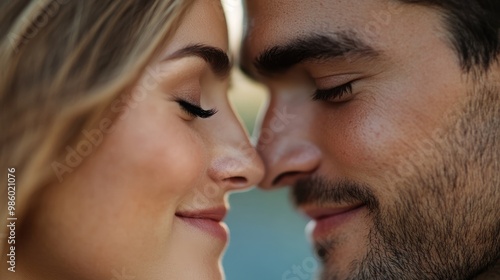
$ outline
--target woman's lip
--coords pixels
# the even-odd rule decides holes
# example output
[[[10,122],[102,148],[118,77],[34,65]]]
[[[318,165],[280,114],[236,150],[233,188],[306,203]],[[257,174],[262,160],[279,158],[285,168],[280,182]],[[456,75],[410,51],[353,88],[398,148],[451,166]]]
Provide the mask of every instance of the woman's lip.
[[[198,210],[184,211],[180,211],[176,212],[175,216],[188,224],[204,231],[226,242],[228,239],[228,232],[227,225],[222,222],[227,213],[227,209],[224,207],[219,207],[215,208]]]
[[[218,222],[222,221],[225,217],[227,213],[227,209],[224,207],[216,207],[218,208],[205,209],[186,211],[177,211],[175,214],[176,216],[184,218],[201,219],[209,219]]]
[[[228,231],[227,226],[225,223],[217,221],[212,219],[202,218],[192,218],[177,216],[180,220],[205,232],[210,234],[215,237],[227,243],[228,237]]]
[[[313,220],[308,224],[307,228],[310,233],[313,240],[318,241],[323,239],[347,222],[360,211],[366,206],[362,204],[348,207],[329,209],[322,209],[314,210],[306,212]]]

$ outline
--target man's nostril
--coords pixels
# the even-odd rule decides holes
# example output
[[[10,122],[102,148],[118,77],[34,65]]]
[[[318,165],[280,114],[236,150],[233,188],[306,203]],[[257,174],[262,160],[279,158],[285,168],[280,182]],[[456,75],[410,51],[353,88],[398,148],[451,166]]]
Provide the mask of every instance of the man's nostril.
[[[291,177],[300,173],[302,172],[296,171],[292,171],[290,172],[286,172],[281,174],[274,179],[272,183],[273,186],[278,185],[281,180],[287,177]]]

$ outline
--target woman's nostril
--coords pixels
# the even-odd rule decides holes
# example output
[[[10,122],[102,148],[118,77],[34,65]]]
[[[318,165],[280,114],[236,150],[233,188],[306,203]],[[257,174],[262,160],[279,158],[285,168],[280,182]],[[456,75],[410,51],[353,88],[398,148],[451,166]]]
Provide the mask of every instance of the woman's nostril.
[[[243,186],[248,184],[248,180],[244,177],[240,176],[236,176],[227,179],[231,185],[238,186]]]

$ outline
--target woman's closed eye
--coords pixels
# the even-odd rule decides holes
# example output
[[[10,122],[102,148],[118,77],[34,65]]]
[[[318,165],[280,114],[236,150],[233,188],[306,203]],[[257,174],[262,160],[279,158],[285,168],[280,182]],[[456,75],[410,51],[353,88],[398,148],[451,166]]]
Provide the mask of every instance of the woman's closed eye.
[[[209,109],[207,110],[203,109],[199,106],[182,99],[179,99],[175,101],[180,105],[181,109],[191,116],[197,118],[195,117],[204,118],[202,119],[208,118],[216,114],[218,110],[214,109]]]
[[[317,89],[313,95],[312,97],[316,102],[316,100],[333,102],[339,103],[344,102],[349,100],[349,98],[353,91],[352,86],[353,81],[352,81],[342,85],[328,89]]]

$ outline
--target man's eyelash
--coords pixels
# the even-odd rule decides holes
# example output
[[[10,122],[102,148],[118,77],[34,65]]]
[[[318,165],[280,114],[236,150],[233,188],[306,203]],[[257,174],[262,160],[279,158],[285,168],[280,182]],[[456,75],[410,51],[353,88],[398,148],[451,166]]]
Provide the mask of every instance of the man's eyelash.
[[[352,94],[352,82],[350,82],[340,86],[329,89],[317,89],[314,94],[313,96],[313,100],[330,101],[334,101],[339,99],[346,95],[351,94]]]
[[[183,110],[192,116],[195,117],[204,118],[202,119],[208,118],[216,114],[218,110],[214,109],[205,110],[198,106],[184,100],[177,100],[177,102]]]

